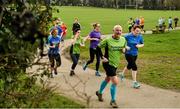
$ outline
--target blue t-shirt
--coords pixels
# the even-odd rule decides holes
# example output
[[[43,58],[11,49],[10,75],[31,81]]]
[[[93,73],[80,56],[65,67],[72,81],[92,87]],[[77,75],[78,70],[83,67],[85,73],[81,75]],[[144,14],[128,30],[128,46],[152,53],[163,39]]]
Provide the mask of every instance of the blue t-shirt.
[[[93,31],[89,34],[90,38],[95,38],[100,39],[98,41],[94,40],[91,40],[90,43],[90,48],[96,48],[98,45],[100,41],[101,37],[101,33],[96,31]]]
[[[57,28],[58,32],[58,34],[60,37],[62,32],[63,32],[60,26],[53,26],[50,30],[51,33],[53,29],[56,28]]]
[[[48,53],[51,54],[58,54],[60,50],[59,51],[59,46],[61,39],[61,37],[59,35],[55,37],[54,38],[51,34],[48,38],[48,44],[51,46],[55,45],[55,48],[49,48],[49,49]]]
[[[128,50],[127,49],[126,54],[134,55],[132,56],[137,56],[138,54],[138,48],[135,46],[138,44],[143,44],[144,43],[142,35],[140,33],[138,36],[134,36],[131,32],[129,35],[128,33],[125,37],[125,38],[127,42],[127,46],[131,47],[130,48],[130,50]]]

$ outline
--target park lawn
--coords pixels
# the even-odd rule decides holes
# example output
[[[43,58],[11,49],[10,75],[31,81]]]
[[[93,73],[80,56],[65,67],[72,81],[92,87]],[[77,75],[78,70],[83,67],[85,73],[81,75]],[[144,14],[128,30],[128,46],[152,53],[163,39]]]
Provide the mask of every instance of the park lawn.
[[[85,106],[81,104],[76,101],[76,102],[72,100],[70,100],[70,99],[63,96],[57,94],[53,94],[53,96],[49,99],[45,101],[40,104],[40,108],[85,108]]]
[[[127,20],[131,17],[135,18],[140,16],[144,16],[145,20],[145,30],[149,30],[154,29],[158,22],[158,20],[161,16],[165,18],[166,18],[166,23],[167,25],[169,16],[173,16],[171,17],[178,16],[180,19],[180,11],[166,11],[148,10],[133,10],[127,9],[129,10],[119,9],[113,9],[103,8],[85,7],[81,7],[63,6],[56,6],[53,8],[61,10],[59,12],[58,14],[54,9],[53,13],[53,17],[60,17],[65,24],[67,24],[68,28],[68,32],[67,37],[68,39],[72,35],[71,28],[72,30],[72,25],[75,17],[78,17],[82,27],[82,36],[84,36],[88,35],[91,30],[93,29],[91,25],[91,24],[95,22],[99,22],[101,24],[102,28],[101,27],[102,33],[103,34],[108,34],[112,33],[112,29],[114,25],[118,24],[122,25],[124,32],[127,32],[128,30]]]
[[[47,98],[43,98],[43,96],[41,95],[38,96],[45,100],[41,101],[38,101],[37,99],[36,104],[36,105],[31,106],[32,101],[31,100],[33,99],[26,99],[30,101],[26,101],[26,103],[22,104],[21,102],[21,106],[23,106],[20,108],[31,108],[29,107],[34,108],[85,108],[85,105],[83,105],[84,103],[83,104],[79,101],[75,100],[77,101],[75,101],[69,97],[64,97],[64,96],[54,92],[48,92],[50,93],[46,93],[49,95],[45,97]],[[38,93],[37,91],[39,88],[39,86],[35,86],[31,89],[33,89],[33,92],[31,92],[33,96],[33,93]],[[0,85],[1,89],[3,87],[2,82],[3,81],[0,81]],[[10,100],[8,101],[5,102],[11,104]],[[2,106],[5,108],[7,107]],[[7,106],[6,104],[5,106]],[[19,88],[20,90],[20,87]],[[43,95],[43,92],[42,93]]]
[[[58,94],[60,93],[51,92],[43,92],[41,93],[42,95],[37,96],[41,98],[42,99],[37,99],[36,104],[35,102],[33,106],[31,105],[32,101],[32,98],[34,97],[27,99],[26,99],[26,103],[23,104],[21,101],[21,108],[85,108],[84,102],[83,104],[79,101],[78,100],[74,101],[74,100],[70,98],[72,97],[66,97],[62,95]],[[30,93],[31,93],[32,96],[37,93],[40,93],[37,91],[41,90],[39,86],[34,86],[30,89],[32,89]],[[20,86],[18,86],[18,88],[16,90],[17,93],[19,93],[21,92],[19,91],[24,89]],[[7,104],[8,104],[8,103],[12,105],[11,100],[12,98],[13,100],[13,96],[11,99],[9,97],[9,101],[6,101]],[[2,83],[2,81],[0,81],[0,88],[4,87]],[[46,97],[42,96],[45,93],[48,95]],[[22,76],[19,78],[23,78],[26,76]],[[28,95],[26,96],[25,95],[25,99],[28,96],[30,96]],[[5,107],[3,106],[3,108],[7,108]],[[3,105],[8,106],[4,104],[3,104]],[[0,105],[2,106],[2,104]],[[26,92],[28,94],[29,92],[28,93]],[[41,101],[38,101],[39,100]]]
[[[173,31],[162,34],[160,34],[144,35],[145,44],[144,48],[140,49],[138,58],[137,63],[139,71],[138,76],[138,80],[143,83],[148,84],[153,86],[176,91],[180,92],[180,43],[180,32],[178,29],[177,31]],[[81,50],[81,55],[80,57],[83,62],[89,59],[88,43],[87,43],[86,47]],[[120,65],[118,71],[122,71],[122,70],[127,63],[126,62],[124,55],[122,55]],[[126,75],[125,73],[126,78],[132,79],[131,78],[131,73],[127,73]],[[92,64],[88,66],[92,68],[95,69],[95,62]],[[102,65],[100,69],[100,70],[104,72]]]

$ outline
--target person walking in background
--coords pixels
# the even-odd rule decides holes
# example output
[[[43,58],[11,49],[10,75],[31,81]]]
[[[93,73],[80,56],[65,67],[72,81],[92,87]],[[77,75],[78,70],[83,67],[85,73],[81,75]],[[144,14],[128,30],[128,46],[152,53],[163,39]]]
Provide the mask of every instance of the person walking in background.
[[[159,28],[161,29],[163,26],[163,20],[161,16],[158,21]]]
[[[174,18],[175,28],[179,25],[178,24],[179,18],[177,16]]]
[[[173,21],[171,17],[169,17],[168,22],[168,28],[169,30],[174,28],[172,26],[173,22]]]
[[[70,55],[73,62],[72,66],[71,67],[70,76],[71,76],[75,75],[75,71],[74,73],[75,68],[78,63],[78,62],[80,55],[80,46],[84,46],[84,42],[82,37],[80,36],[80,32],[82,32],[78,29],[76,30],[75,31],[75,35],[72,36],[72,41],[71,42],[72,44],[70,48]]]
[[[78,18],[75,18],[74,22],[72,27],[73,35],[75,35],[75,30],[79,29],[80,30],[81,30],[81,26],[79,22]]]
[[[138,49],[144,47],[144,43],[142,35],[140,34],[141,32],[141,30],[139,26],[135,26],[134,28],[133,26],[133,30],[132,33],[126,35],[125,38],[127,42],[127,45],[128,49],[125,53],[125,57],[128,63],[126,67],[125,67],[123,71],[120,75],[121,80],[124,80],[124,73],[128,71],[128,70],[132,70],[132,74],[133,82],[132,87],[135,88],[139,88],[140,86],[140,85],[137,81],[136,79],[137,75],[137,67],[136,62],[138,55]]]
[[[84,64],[83,69],[83,70],[87,70],[85,69],[87,68],[89,64],[93,63],[95,55],[96,55],[96,70],[95,75],[97,76],[101,76],[99,71],[100,59],[99,53],[97,51],[97,49],[96,49],[101,39],[100,26],[100,24],[98,23],[94,23],[93,26],[93,31],[85,38],[89,40],[90,40],[90,46],[89,50],[90,56],[90,60],[86,61],[88,62]]]
[[[105,88],[110,81],[112,82],[110,89],[111,97],[110,105],[114,108],[118,108],[118,106],[116,102],[116,97],[118,81],[118,77],[116,75],[116,71],[119,65],[120,61],[120,57],[123,51],[124,53],[125,51],[126,41],[124,37],[120,36],[122,35],[122,27],[120,25],[116,25],[115,27],[114,25],[113,32],[114,32],[112,36],[105,39],[98,45],[97,49],[99,53],[103,63],[103,67],[106,73],[106,77],[105,78],[102,82],[98,91],[96,91],[96,95],[97,95],[99,101],[101,102],[105,101],[104,100],[102,96]],[[101,49],[101,48],[105,48],[105,53],[103,56]]]

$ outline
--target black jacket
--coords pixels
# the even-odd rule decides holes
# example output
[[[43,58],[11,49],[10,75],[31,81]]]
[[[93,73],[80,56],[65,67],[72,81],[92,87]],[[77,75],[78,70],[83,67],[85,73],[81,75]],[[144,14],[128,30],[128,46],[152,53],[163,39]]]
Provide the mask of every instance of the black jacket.
[[[73,23],[72,31],[74,32],[76,29],[81,29],[80,24],[78,23]]]

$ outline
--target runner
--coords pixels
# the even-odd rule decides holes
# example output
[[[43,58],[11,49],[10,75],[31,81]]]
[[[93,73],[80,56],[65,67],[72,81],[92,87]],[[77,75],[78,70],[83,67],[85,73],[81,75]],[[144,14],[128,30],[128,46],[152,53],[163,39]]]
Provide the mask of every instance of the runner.
[[[67,32],[67,27],[63,21],[61,25],[62,33],[62,41],[61,39],[62,43],[62,46],[64,46],[64,40],[66,36]]]
[[[82,30],[81,29],[81,26],[79,22],[78,18],[75,18],[72,29],[73,33],[73,36],[75,34],[75,30],[78,29]]]
[[[140,26],[140,20],[138,16],[135,21],[135,26]]]
[[[59,22],[60,24],[60,18],[55,18],[53,21],[53,25],[50,30],[50,35],[52,31],[55,27],[58,31],[58,35],[61,37],[62,37],[63,32],[61,28]]]
[[[135,22],[133,19],[134,18],[130,18],[128,21],[128,25],[129,33],[130,33],[133,26],[134,26]]]
[[[76,30],[75,31],[75,35],[72,36],[72,43],[71,41],[72,44],[70,50],[70,55],[73,62],[72,66],[71,67],[70,76],[76,75],[75,74],[74,70],[76,66],[78,63],[78,62],[80,55],[80,46],[84,46],[83,38],[80,36],[80,32],[82,32],[78,29]]]
[[[142,31],[145,32],[144,29],[145,20],[144,17],[141,16],[140,19],[140,26]]]
[[[51,77],[53,77],[53,71],[55,75],[59,74],[57,72],[57,67],[60,67],[61,63],[61,58],[59,52],[59,50],[61,38],[58,34],[58,30],[55,28],[54,28],[51,33],[51,34],[48,38],[48,44],[49,46],[48,55],[51,66]],[[55,62],[56,60],[56,64],[55,66]]]
[[[133,29],[132,33],[126,35],[125,38],[127,42],[127,47],[128,45],[129,50],[126,51],[125,56],[128,63],[127,67],[125,67],[121,75],[120,76],[121,80],[125,79],[124,78],[124,73],[128,71],[128,70],[132,70],[133,86],[133,88],[139,88],[140,86],[141,85],[137,82],[136,78],[137,74],[137,68],[136,61],[138,54],[138,48],[140,48],[144,46],[144,43],[142,35],[140,34],[141,32],[141,30],[139,26],[135,26]]]
[[[113,108],[117,108],[119,106],[116,103],[116,93],[118,81],[118,77],[116,75],[116,71],[120,61],[120,56],[122,51],[126,52],[125,51],[126,41],[124,37],[121,36],[122,32],[122,27],[119,25],[115,25],[113,29],[114,34],[110,37],[105,39],[101,42],[100,43],[97,48],[98,51],[102,60],[104,69],[105,69],[106,73],[107,76],[106,76],[105,80],[102,81],[100,88],[97,92],[96,90],[96,95],[98,96],[98,100],[102,102],[103,102],[103,96],[102,98],[103,92],[104,90],[107,85],[111,80],[112,82],[112,84],[110,89],[111,93],[111,100],[110,104]],[[104,57],[101,51],[101,48],[105,48],[105,54]]]
[[[96,49],[101,39],[100,26],[100,24],[98,23],[94,23],[93,26],[94,30],[85,38],[89,40],[90,40],[90,46],[89,50],[90,56],[90,60],[86,61],[88,62],[84,64],[83,69],[83,70],[87,70],[85,69],[87,68],[89,64],[93,63],[95,55],[96,55],[96,61],[97,59],[96,66],[96,70],[95,75],[97,76],[101,76],[100,71],[99,73],[100,58],[99,54]]]

